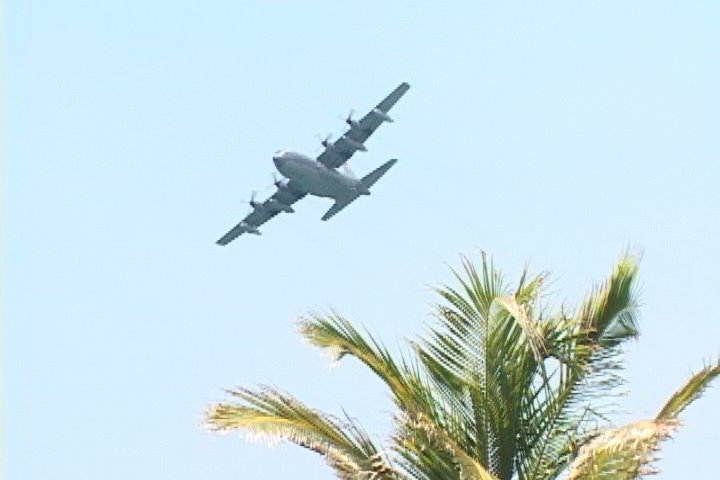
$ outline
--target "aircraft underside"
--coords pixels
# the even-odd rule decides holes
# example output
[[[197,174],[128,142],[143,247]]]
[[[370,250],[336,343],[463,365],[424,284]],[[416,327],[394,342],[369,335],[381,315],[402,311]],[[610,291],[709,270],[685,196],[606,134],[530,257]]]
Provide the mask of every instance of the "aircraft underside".
[[[242,234],[249,233],[260,235],[259,227],[281,213],[292,214],[295,210],[293,205],[308,194],[334,199],[334,203],[321,219],[328,220],[362,195],[369,195],[371,187],[396,163],[396,158],[387,161],[360,179],[341,174],[337,169],[343,166],[358,151],[364,152],[368,150],[364,143],[382,124],[394,121],[387,113],[411,87],[405,81],[399,85],[365,115],[358,119],[353,118],[352,111],[345,120],[348,128],[337,140],[331,140],[330,135],[320,139],[324,150],[314,159],[295,152],[278,151],[272,158],[277,169],[286,179],[274,179],[275,192],[266,200],[256,201],[254,192],[248,202],[251,208],[245,217],[215,243],[222,245],[226,245]]]
[[[355,189],[357,181],[351,178],[347,177],[332,169],[327,168],[310,159],[304,158],[299,154],[288,154],[288,159],[282,162],[275,162],[279,171],[299,188],[310,194],[321,197],[337,199],[342,199],[357,195]]]

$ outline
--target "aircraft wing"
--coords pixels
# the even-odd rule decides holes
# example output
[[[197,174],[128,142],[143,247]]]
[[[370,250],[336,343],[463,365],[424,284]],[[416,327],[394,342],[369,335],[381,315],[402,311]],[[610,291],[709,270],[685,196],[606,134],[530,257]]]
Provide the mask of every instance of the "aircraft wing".
[[[318,156],[317,161],[330,168],[338,168],[348,160],[354,153],[357,149],[352,143],[363,144],[382,123],[388,119],[385,117],[389,111],[400,99],[407,91],[410,87],[408,83],[403,82],[397,87],[373,109],[357,122],[357,127],[353,126],[341,137],[333,143],[331,147],[327,148]]]
[[[250,231],[248,227],[256,228],[262,225],[282,211],[281,209],[272,206],[273,201],[283,205],[290,206],[307,195],[307,193],[303,191],[291,181],[284,187],[278,188],[276,192],[259,206],[251,211],[245,218],[219,239],[216,243],[223,246],[229,243],[239,236]]]

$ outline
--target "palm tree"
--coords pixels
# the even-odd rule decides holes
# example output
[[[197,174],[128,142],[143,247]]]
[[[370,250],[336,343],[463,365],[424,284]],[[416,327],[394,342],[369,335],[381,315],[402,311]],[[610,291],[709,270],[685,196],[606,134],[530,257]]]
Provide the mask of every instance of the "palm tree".
[[[328,351],[336,362],[347,355],[356,357],[387,384],[397,409],[388,451],[378,446],[351,417],[338,418],[310,408],[293,397],[270,387],[227,390],[236,401],[212,405],[205,418],[210,428],[218,430],[243,430],[251,434],[290,441],[323,455],[340,479],[458,479],[541,480],[566,476],[571,479],[631,479],[653,472],[658,446],[679,427],[678,415],[695,400],[720,372],[720,362],[705,366],[672,396],[654,418],[615,427],[607,421],[608,403],[619,392],[625,342],[638,336],[637,303],[633,288],[638,272],[638,258],[626,254],[616,264],[608,279],[589,293],[576,311],[549,311],[540,304],[546,273],[531,277],[525,271],[514,289],[510,290],[499,272],[483,254],[480,272],[464,257],[462,274],[454,271],[459,287],[444,286],[436,290],[443,302],[436,309],[437,324],[423,338],[410,343],[412,354],[395,360],[384,346],[368,333],[362,334],[339,314],[312,315],[299,321],[299,331],[311,344]]]

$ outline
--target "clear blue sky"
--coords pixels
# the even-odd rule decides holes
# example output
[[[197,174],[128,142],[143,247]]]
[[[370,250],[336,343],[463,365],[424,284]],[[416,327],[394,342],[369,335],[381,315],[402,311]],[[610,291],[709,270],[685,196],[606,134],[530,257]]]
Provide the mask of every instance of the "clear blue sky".
[[[451,280],[447,265],[458,266],[458,254],[486,249],[514,282],[524,265],[553,271],[551,305],[575,305],[628,245],[642,249],[642,338],[628,353],[630,389],[623,421],[652,415],[693,370],[720,353],[720,317],[717,310],[720,219],[720,38],[718,2],[460,2],[315,2],[50,2],[8,0],[5,4],[4,256],[6,479],[219,479],[330,478],[323,460],[296,447],[252,445],[235,435],[214,436],[200,426],[206,405],[223,398],[222,387],[266,383],[285,389],[310,404],[337,414],[342,406],[380,439],[389,432],[391,405],[381,384],[351,360],[330,371],[326,359],[294,334],[294,321],[309,310],[333,307],[381,336],[393,349],[422,331],[435,298],[428,286]],[[318,146],[315,135],[343,131],[337,114],[368,109],[403,80],[413,87],[393,112],[396,123],[382,127],[350,164],[361,175],[393,156],[401,160],[372,192],[326,224],[318,219],[331,203],[311,197],[265,227],[263,237],[244,237],[224,249],[212,243],[248,211],[241,199],[271,183],[272,153],[281,147],[312,154]],[[720,444],[719,385],[685,414],[686,427],[663,449],[662,478],[704,478]]]

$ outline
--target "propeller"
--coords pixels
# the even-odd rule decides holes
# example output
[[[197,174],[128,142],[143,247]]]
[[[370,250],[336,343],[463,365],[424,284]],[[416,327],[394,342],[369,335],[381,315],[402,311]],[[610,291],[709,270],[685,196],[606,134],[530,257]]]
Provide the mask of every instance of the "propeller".
[[[348,125],[351,129],[356,127],[357,125],[357,121],[353,119],[354,111],[354,109],[350,109],[348,114],[346,117],[340,116],[338,116],[338,118]]]
[[[283,188],[287,187],[287,185],[283,180],[282,178],[277,178],[277,174],[276,176],[274,171],[273,173],[273,184],[269,186],[273,188],[273,186],[279,190],[283,189]]]
[[[252,191],[251,195],[250,200],[242,200],[243,203],[248,203],[253,210],[257,208],[263,204],[261,202],[259,203],[255,200],[257,192],[256,191]]]
[[[272,176],[273,181],[271,185],[267,186],[266,189],[271,189],[274,185],[279,191],[287,186],[283,179],[279,179],[275,173],[273,171]]]
[[[332,134],[328,134],[324,137],[321,137],[318,133],[316,136],[318,139],[322,147],[327,149],[332,147]],[[316,152],[320,150],[319,146],[316,150]]]

